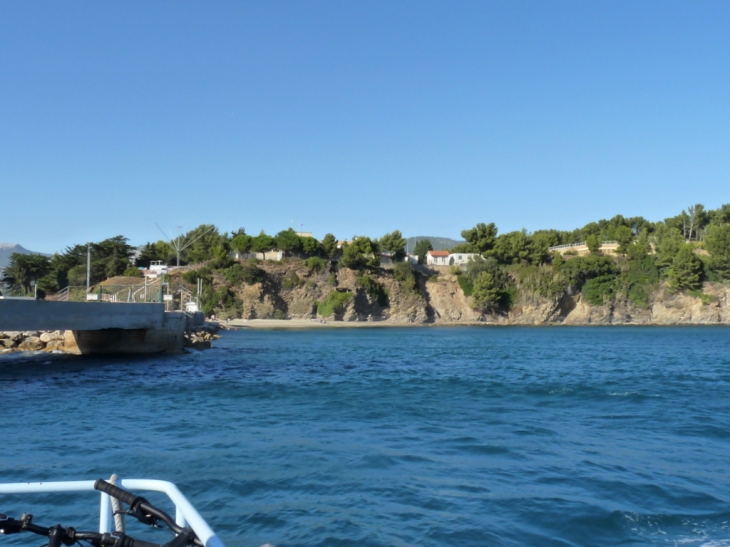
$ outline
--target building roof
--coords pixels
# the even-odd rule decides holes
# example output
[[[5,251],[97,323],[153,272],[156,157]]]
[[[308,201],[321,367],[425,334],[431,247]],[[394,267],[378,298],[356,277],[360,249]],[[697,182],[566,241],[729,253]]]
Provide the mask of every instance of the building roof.
[[[449,251],[443,250],[439,250],[437,251],[428,251],[427,255],[428,254],[435,257],[437,256],[440,257],[447,257],[450,255]]]

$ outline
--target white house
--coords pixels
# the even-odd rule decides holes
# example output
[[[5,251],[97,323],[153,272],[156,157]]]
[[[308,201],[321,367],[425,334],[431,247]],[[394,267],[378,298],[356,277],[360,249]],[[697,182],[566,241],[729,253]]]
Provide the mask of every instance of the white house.
[[[426,255],[426,261],[427,265],[444,266],[449,265],[449,258],[450,254],[449,251],[441,250],[436,251],[428,251]]]
[[[470,261],[475,261],[482,257],[479,253],[455,253],[449,255],[449,264],[461,265],[465,265]]]
[[[281,261],[284,257],[284,251],[280,250],[273,250],[265,252],[255,252],[241,253],[233,249],[228,256],[234,260],[245,260],[253,258],[260,260],[266,260]]]

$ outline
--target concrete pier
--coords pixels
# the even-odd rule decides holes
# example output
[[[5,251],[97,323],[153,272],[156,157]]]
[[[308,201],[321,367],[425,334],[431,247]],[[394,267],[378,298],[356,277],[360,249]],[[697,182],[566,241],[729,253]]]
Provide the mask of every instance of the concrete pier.
[[[178,353],[182,351],[186,320],[185,314],[181,312],[165,312],[163,304],[86,303],[82,302],[50,302],[31,300],[0,300],[0,331],[45,331],[60,330],[65,331],[65,351],[82,354],[121,353]]]

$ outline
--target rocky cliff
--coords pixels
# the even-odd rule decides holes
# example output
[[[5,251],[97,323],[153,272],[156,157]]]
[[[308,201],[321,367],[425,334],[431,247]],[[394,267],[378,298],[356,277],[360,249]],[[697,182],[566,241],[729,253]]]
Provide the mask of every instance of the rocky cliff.
[[[391,270],[384,269],[378,274],[367,274],[384,289],[380,296],[370,294],[362,285],[357,272],[343,268],[336,272],[315,272],[306,267],[302,261],[294,260],[282,263],[260,263],[259,267],[266,272],[264,281],[252,284],[227,285],[243,303],[242,317],[247,318],[271,318],[278,317],[307,318],[316,317],[317,304],[323,302],[331,291],[351,292],[352,297],[346,307],[329,319],[341,321],[385,321],[396,324],[469,324],[474,323],[526,325],[558,324],[573,325],[635,325],[730,324],[730,311],[728,307],[728,285],[705,283],[703,288],[704,298],[670,292],[665,285],[660,285],[648,307],[640,308],[628,301],[619,299],[609,305],[595,306],[587,304],[580,293],[573,294],[568,290],[554,300],[520,292],[510,311],[506,313],[482,314],[472,308],[471,298],[465,295],[458,282],[457,276],[445,271],[432,275],[416,273],[415,285],[408,286],[395,278]],[[225,279],[215,276],[216,285],[226,285]]]

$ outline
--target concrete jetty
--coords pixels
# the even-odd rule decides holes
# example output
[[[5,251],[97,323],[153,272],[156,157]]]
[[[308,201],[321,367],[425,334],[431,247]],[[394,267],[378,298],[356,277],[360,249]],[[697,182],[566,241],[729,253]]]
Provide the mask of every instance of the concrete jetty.
[[[56,302],[37,300],[1,299],[0,304],[0,331],[64,331],[65,343],[64,351],[80,354],[141,353],[178,353],[182,351],[185,330],[192,327],[190,318],[184,312],[165,312],[163,304]]]

